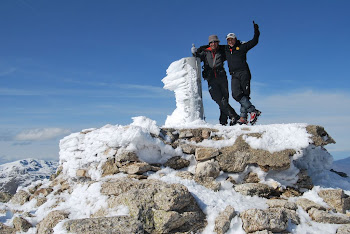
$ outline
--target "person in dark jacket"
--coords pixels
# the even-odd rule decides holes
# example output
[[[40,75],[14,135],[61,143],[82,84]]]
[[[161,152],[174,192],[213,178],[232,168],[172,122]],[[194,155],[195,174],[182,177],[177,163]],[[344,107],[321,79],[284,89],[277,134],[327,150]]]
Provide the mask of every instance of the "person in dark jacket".
[[[239,115],[235,111],[229,104],[229,97],[228,84],[226,72],[224,68],[225,54],[223,50],[219,50],[219,38],[215,35],[210,35],[209,38],[209,46],[201,46],[198,50],[194,47],[192,47],[191,51],[194,57],[199,57],[203,63],[204,62],[202,75],[204,79],[208,81],[208,89],[211,96],[214,101],[219,105],[220,111],[220,116],[219,120],[220,124],[225,125],[227,124],[227,119],[230,118],[230,125],[235,125],[238,119],[239,119]]]
[[[227,40],[227,44],[224,48],[226,57],[228,63],[229,71],[232,77],[231,82],[232,97],[241,104],[241,110],[240,118],[238,121],[239,124],[247,124],[248,122],[247,117],[249,112],[250,116],[250,121],[249,121],[252,125],[256,123],[258,117],[260,116],[261,112],[257,110],[250,100],[250,87],[251,75],[246,56],[248,51],[258,44],[260,34],[259,27],[253,20],[254,30],[254,35],[253,39],[243,44],[240,40],[237,40],[235,33],[229,33],[226,38]]]

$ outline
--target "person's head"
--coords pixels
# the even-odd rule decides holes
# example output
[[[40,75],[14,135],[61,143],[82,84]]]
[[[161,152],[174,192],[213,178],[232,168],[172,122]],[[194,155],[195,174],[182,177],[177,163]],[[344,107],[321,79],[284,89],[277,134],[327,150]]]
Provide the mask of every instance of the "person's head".
[[[227,44],[230,46],[234,46],[236,42],[237,39],[235,34],[234,33],[230,33],[226,35]]]
[[[209,46],[210,46],[212,50],[216,50],[218,47],[220,41],[219,40],[217,36],[218,35],[210,35],[209,38]]]

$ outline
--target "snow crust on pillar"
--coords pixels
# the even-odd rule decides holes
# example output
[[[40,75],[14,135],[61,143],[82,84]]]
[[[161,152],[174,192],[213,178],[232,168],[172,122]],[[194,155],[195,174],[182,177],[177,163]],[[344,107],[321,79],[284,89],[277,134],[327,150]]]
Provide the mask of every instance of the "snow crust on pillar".
[[[167,127],[172,127],[181,125],[192,124],[203,124],[204,114],[202,98],[201,78],[200,69],[200,62],[193,57],[186,57],[172,63],[170,65],[166,72],[167,76],[161,80],[164,84],[164,89],[170,90],[175,92],[176,104],[176,108],[171,115],[168,115],[164,125]]]

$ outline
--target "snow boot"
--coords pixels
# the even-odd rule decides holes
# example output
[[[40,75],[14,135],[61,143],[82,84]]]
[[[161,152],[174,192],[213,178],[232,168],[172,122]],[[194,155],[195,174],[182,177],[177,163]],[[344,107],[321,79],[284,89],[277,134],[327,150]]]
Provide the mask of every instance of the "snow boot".
[[[230,126],[236,125],[239,119],[239,116],[235,116],[237,117],[232,117],[230,121],[230,125],[229,123]]]
[[[258,118],[261,114],[261,111],[257,110],[254,110],[256,111],[250,113],[250,124],[253,125],[257,122]]]
[[[243,124],[247,125],[248,123],[246,118],[242,117],[240,117],[240,119],[236,122],[240,125],[244,125]]]

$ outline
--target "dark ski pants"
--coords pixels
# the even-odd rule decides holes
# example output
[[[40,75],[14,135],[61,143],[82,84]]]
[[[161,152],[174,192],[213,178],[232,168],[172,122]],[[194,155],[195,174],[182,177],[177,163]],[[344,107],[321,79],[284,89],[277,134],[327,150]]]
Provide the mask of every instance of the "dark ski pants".
[[[255,107],[250,101],[250,88],[251,74],[249,70],[242,70],[244,71],[233,72],[232,77],[231,84],[232,96],[235,100],[241,104],[240,112],[241,112],[240,116],[246,118],[248,113],[255,111]]]
[[[227,117],[231,118],[230,119],[239,117],[238,116],[238,115],[235,111],[229,104],[229,99],[228,82],[226,77],[222,77],[218,78],[213,78],[209,80],[208,81],[208,89],[212,99],[219,105],[220,111],[220,118],[219,120],[221,124],[226,124],[227,122]]]

